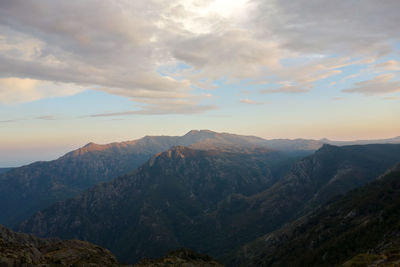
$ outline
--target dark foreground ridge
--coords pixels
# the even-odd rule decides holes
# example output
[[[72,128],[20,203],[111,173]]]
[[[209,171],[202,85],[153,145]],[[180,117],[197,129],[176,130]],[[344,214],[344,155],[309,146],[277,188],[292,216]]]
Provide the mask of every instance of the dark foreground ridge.
[[[137,264],[133,267],[155,267],[170,266],[193,267],[197,266],[206,267],[222,267],[223,265],[219,263],[209,256],[208,255],[200,254],[192,250],[184,248],[169,252],[165,257],[158,259],[143,259]]]
[[[117,261],[113,254],[106,249],[87,242],[76,240],[70,240],[64,241],[57,239],[48,239],[38,238],[32,235],[14,232],[0,225],[0,266],[4,266],[8,267],[15,266],[76,266],[118,266]]]
[[[48,267],[52,266],[95,267],[100,266],[115,267],[120,266],[113,254],[106,249],[84,241],[74,240],[45,239],[22,233],[16,233],[0,225],[0,267],[17,267],[21,266],[28,267]],[[222,267],[222,265],[207,255],[200,254],[192,250],[183,248],[178,250],[169,252],[165,257],[158,259],[142,259],[135,267],[172,266],[191,267]]]

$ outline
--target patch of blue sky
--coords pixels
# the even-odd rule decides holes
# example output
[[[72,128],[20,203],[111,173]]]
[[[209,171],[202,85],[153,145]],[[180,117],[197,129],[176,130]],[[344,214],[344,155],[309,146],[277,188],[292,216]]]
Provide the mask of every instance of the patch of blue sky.
[[[52,116],[58,119],[75,119],[94,114],[130,110],[134,109],[135,103],[127,98],[126,97],[118,96],[99,91],[92,90],[88,90],[81,93],[71,96],[47,98],[25,103],[10,105],[0,105],[1,120],[10,119],[33,119],[44,116]]]

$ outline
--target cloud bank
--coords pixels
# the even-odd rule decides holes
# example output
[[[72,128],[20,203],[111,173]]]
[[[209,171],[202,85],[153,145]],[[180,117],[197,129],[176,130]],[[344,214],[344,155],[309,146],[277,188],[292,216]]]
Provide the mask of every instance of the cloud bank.
[[[399,16],[400,2],[396,0],[377,1],[373,0],[356,1],[264,0],[209,0],[135,1],[121,0],[111,1],[99,0],[65,1],[4,0],[0,2],[0,102],[9,103],[32,101],[46,97],[71,95],[86,90],[98,90],[130,98],[141,106],[143,110],[131,111],[138,114],[161,113],[189,113],[206,111],[214,107],[205,103],[196,89],[208,90],[217,88],[216,81],[224,79],[228,85],[245,79],[250,84],[275,85],[261,91],[265,93],[303,93],[313,89],[316,82],[340,74],[345,67],[357,64],[374,64],[378,68],[389,73],[361,82],[343,91],[368,95],[397,92],[398,84],[396,77],[399,66],[398,61],[390,60],[380,64],[375,61],[392,53],[400,37]]]

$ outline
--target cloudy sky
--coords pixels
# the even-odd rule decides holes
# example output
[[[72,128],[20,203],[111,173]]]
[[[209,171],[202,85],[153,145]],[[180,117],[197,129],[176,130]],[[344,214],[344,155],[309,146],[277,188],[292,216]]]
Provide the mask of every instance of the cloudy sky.
[[[327,138],[344,140],[394,137],[400,134],[400,0],[295,0],[148,0],[144,1],[112,0],[55,1],[51,0],[0,0],[0,166],[18,165],[37,159],[50,159],[90,141],[101,143],[134,139],[146,135],[181,135],[194,128],[255,135],[267,138]]]

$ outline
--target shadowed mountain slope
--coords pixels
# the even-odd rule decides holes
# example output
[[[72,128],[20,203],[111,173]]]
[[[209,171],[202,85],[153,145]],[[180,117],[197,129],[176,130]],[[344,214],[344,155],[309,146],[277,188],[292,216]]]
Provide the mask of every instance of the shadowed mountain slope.
[[[38,213],[22,225],[20,230],[35,233],[41,236],[57,236],[63,238],[77,238],[104,245],[115,253],[124,262],[134,262],[144,257],[158,257],[163,255],[169,250],[181,247],[188,247],[201,251],[213,241],[203,237],[206,233],[214,230],[198,223],[215,211],[219,202],[232,194],[252,195],[274,184],[279,176],[275,174],[281,172],[280,163],[287,158],[279,152],[257,150],[252,153],[233,153],[229,152],[196,150],[184,147],[176,147],[157,155],[133,173],[116,179],[111,182],[99,185],[75,198],[54,205]]]
[[[4,173],[12,169],[13,168],[0,168],[0,174],[3,173]]]
[[[291,155],[303,156],[321,147],[324,142],[333,143],[337,142],[327,140],[285,139],[267,140],[257,137],[214,132],[207,130],[193,130],[182,136],[147,136],[137,140],[103,145],[90,143],[83,147],[71,152],[56,160],[45,162],[37,162],[29,165],[16,168],[0,174],[0,223],[9,226],[14,226],[30,216],[35,212],[56,202],[76,195],[88,188],[134,170],[155,154],[169,149],[174,146],[187,146],[197,149],[210,149],[235,152],[262,147],[275,150],[290,151]],[[400,142],[400,138],[394,138],[385,140],[355,141],[356,142]],[[349,144],[349,142],[338,142],[341,144]]]
[[[232,252],[244,244],[276,229],[324,203],[330,198],[367,183],[400,160],[400,145],[371,145],[338,147],[326,145],[312,155],[297,162],[286,176],[279,179],[274,173],[282,173],[281,167],[282,154],[257,149],[251,153],[234,153],[230,152],[195,150],[183,147],[177,147],[157,155],[132,174],[118,178],[109,183],[102,184],[73,199],[59,203],[38,213],[21,225],[20,230],[37,234],[41,236],[56,236],[64,238],[77,238],[90,241],[108,248],[112,251],[124,262],[134,262],[143,257],[157,257],[165,254],[167,250],[183,247],[188,247],[226,261],[232,256]]]
[[[200,131],[191,131],[185,135],[173,137],[165,136],[147,136],[138,140],[104,145],[90,143],[83,147],[71,152],[56,160],[45,162],[38,162],[25,166],[13,169],[0,175],[0,223],[8,226],[12,226],[29,217],[35,212],[61,200],[74,196],[88,188],[134,170],[148,160],[155,154],[166,150],[176,145],[193,145],[197,148],[219,148],[227,150],[236,150],[262,146],[263,139],[255,137],[211,132],[206,130]]]
[[[367,185],[349,192],[345,196],[326,204],[316,211],[276,231],[262,237],[246,245],[236,255],[236,259],[232,261],[232,265],[251,266],[337,266],[341,265],[346,266],[397,266],[400,262],[400,163],[384,175]]]
[[[224,225],[218,232],[219,240],[216,244],[226,244],[223,250],[218,251],[217,247],[213,249],[218,253],[216,255],[209,251],[204,252],[214,256],[225,262],[229,261],[235,248],[265,234],[280,228],[284,224],[290,222],[314,209],[331,198],[370,182],[392,165],[400,161],[400,145],[367,145],[338,147],[329,145],[325,145],[313,154],[297,162],[286,176],[264,191],[252,196],[246,196],[234,194],[220,203],[215,213],[216,225]]]

